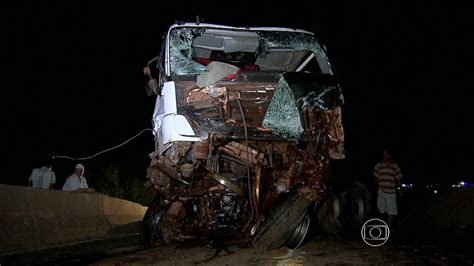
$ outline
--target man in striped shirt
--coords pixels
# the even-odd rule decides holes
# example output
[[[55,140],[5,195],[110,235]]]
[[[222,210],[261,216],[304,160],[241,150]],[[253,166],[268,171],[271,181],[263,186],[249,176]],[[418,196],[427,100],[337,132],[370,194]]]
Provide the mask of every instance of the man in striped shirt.
[[[383,160],[375,165],[374,174],[378,188],[377,207],[379,211],[382,215],[387,216],[387,221],[390,227],[394,216],[398,216],[396,197],[397,196],[396,191],[397,187],[400,183],[401,175],[401,171],[397,163],[393,161],[391,153],[386,149],[383,154]]]

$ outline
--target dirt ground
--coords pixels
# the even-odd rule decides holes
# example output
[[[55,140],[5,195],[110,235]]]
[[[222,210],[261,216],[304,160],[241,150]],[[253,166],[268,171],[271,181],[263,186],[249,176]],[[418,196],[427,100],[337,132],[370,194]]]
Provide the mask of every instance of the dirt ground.
[[[171,245],[105,258],[95,262],[91,265],[146,265],[150,264],[157,265],[304,265],[339,264],[431,264],[446,265],[472,263],[461,257],[457,257],[447,253],[443,254],[436,247],[429,245],[405,245],[392,240],[379,247],[371,247],[365,244],[362,240],[340,241],[330,238],[316,237],[291,253],[287,248],[261,252],[254,248],[245,248],[229,247],[230,254],[224,250],[217,256],[212,258],[216,250],[210,248],[193,245]]]
[[[230,253],[223,251],[213,258],[215,250],[207,247],[189,243],[185,245],[171,245],[107,257],[103,257],[99,260],[90,262],[94,265],[242,265],[338,265],[342,264],[385,265],[413,264],[418,265],[474,265],[474,249],[471,242],[474,237],[474,229],[471,216],[472,212],[474,189],[470,189],[448,194],[444,196],[424,202],[409,199],[400,207],[404,213],[401,217],[399,230],[391,235],[388,241],[380,247],[372,247],[363,242],[359,232],[353,232],[351,236],[341,239],[318,233],[314,233],[305,244],[290,254],[287,248],[261,252],[254,248],[245,248],[229,247]]]
[[[402,213],[399,227],[391,233],[387,242],[379,247],[370,247],[361,239],[360,230],[355,230],[342,235],[338,238],[324,234],[316,227],[312,227],[305,243],[299,248],[290,252],[285,248],[263,252],[253,248],[239,248],[235,246],[228,246],[229,253],[225,249],[215,256],[215,249],[207,247],[205,242],[189,241],[185,243],[162,246],[151,249],[144,249],[140,242],[137,223],[119,230],[117,238],[110,238],[68,245],[63,247],[36,252],[32,251],[4,257],[0,256],[0,265],[83,265],[87,264],[94,265],[328,265],[342,264],[385,265],[413,264],[420,265],[474,265],[474,248],[472,244],[474,237],[474,222],[472,218],[472,209],[474,205],[474,188],[447,194],[432,200],[422,202],[410,200],[401,205]]]
[[[413,264],[418,265],[474,265],[474,249],[471,242],[474,237],[474,228],[472,218],[472,209],[474,205],[474,187],[468,189],[451,193],[426,201],[413,200],[409,198],[401,204],[402,212],[399,231],[390,235],[389,241],[379,247],[371,247],[364,242],[358,232],[353,232],[351,236],[341,239],[316,233],[291,255],[286,248],[262,252],[254,248],[245,248],[229,247],[230,253],[222,251],[214,258],[215,250],[204,246],[190,243],[186,244],[165,246],[102,258],[97,261],[88,261],[94,265],[243,265],[338,265],[342,264],[385,265]]]

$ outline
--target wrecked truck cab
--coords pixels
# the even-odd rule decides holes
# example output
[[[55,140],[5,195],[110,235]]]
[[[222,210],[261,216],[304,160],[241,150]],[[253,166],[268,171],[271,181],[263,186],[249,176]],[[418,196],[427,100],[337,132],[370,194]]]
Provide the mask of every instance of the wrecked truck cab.
[[[156,104],[152,119],[156,145],[150,156],[151,161],[147,171],[147,179],[158,195],[143,219],[142,240],[151,247],[158,242],[167,243],[189,239],[212,241],[217,237],[221,243],[238,243],[258,246],[264,249],[277,248],[284,245],[295,248],[303,241],[309,226],[308,212],[324,200],[330,159],[344,159],[344,135],[341,119],[341,106],[344,101],[341,88],[323,47],[311,32],[285,28],[242,28],[208,24],[185,23],[172,25],[167,32],[161,54],[156,59],[156,69],[145,69],[150,76],[149,94],[156,95]],[[158,80],[151,77],[151,72],[158,72]]]

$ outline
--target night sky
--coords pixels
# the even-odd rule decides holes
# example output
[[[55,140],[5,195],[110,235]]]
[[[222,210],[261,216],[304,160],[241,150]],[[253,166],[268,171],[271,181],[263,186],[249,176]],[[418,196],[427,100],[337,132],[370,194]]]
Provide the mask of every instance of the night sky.
[[[151,125],[155,97],[146,96],[143,68],[147,61],[158,55],[162,36],[175,20],[195,21],[196,14],[207,23],[235,26],[280,26],[314,30],[327,49],[344,92],[343,121],[346,137],[346,159],[335,164],[337,174],[364,180],[371,178],[374,163],[379,160],[385,146],[391,147],[406,179],[413,182],[450,182],[473,179],[473,130],[470,125],[473,103],[471,95],[473,46],[471,40],[473,20],[467,7],[435,4],[429,1],[403,4],[398,1],[349,2],[345,4],[310,1],[291,6],[274,2],[238,1],[234,3],[212,2],[188,4],[172,1],[177,5],[129,1],[107,5],[98,1],[62,1],[57,3],[33,1],[3,3],[1,9],[2,39],[1,43],[2,81],[2,118],[1,149],[3,153],[0,183],[24,185],[31,171],[43,156],[64,155],[75,157],[86,157],[119,144]],[[93,175],[101,168],[112,162],[126,176],[143,177],[149,161],[147,154],[153,151],[154,143],[151,132],[147,132],[123,147],[83,162],[86,167],[85,177]],[[54,163],[59,189],[77,162],[58,158]]]

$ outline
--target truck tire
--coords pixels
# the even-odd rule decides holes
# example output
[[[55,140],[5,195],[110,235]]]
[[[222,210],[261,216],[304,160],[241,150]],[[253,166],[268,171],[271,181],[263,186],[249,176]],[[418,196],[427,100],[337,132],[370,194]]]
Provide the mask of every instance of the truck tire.
[[[308,212],[308,208],[311,204],[311,202],[296,193],[289,196],[289,198],[277,207],[275,211],[267,218],[264,224],[260,226],[252,243],[256,247],[261,250],[267,250],[279,248],[284,245],[293,234],[298,226],[302,223]]]
[[[347,219],[343,218],[347,216],[346,214],[347,212],[345,208],[346,203],[346,198],[344,193],[339,193],[335,194],[330,194],[322,204],[320,205],[316,215],[317,215],[317,220],[319,225],[323,231],[335,237],[339,237],[344,227],[344,225]]]
[[[146,247],[154,247],[160,245],[162,242],[162,228],[164,217],[166,213],[166,209],[161,209],[161,199],[159,195],[157,195],[148,208],[145,214],[141,224],[140,239],[142,244]]]
[[[350,210],[350,217],[351,215],[350,224],[350,230],[356,232],[356,233],[360,232],[361,227],[367,219],[369,215],[370,197],[370,193],[366,186],[360,183],[356,182],[352,186],[349,191],[348,196],[348,203]]]

